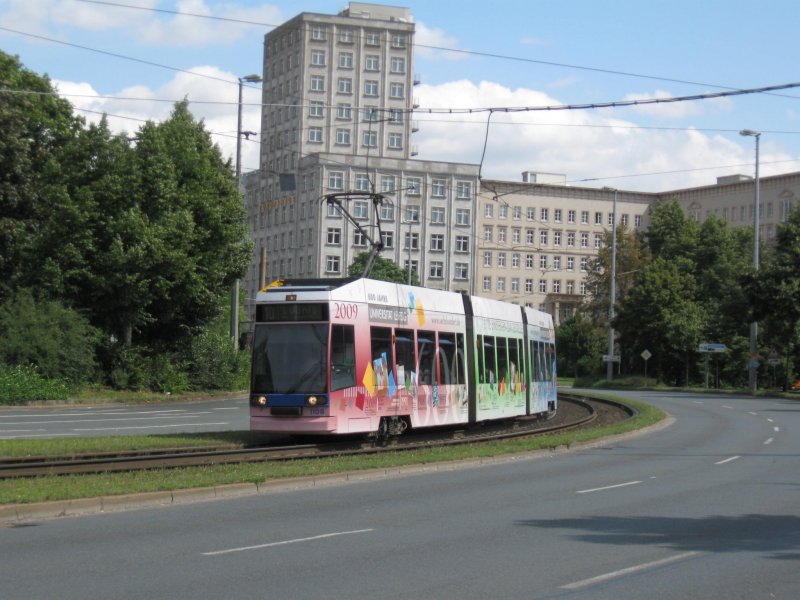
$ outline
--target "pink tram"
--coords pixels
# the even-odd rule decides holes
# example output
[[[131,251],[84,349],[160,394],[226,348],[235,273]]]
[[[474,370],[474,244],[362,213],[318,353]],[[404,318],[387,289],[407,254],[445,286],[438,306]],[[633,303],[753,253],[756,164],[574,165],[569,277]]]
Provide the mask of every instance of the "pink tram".
[[[557,410],[556,361],[553,324],[550,315],[512,304],[456,293],[361,278],[287,281],[258,292],[254,327],[250,404],[251,430],[297,434],[343,434],[366,433],[396,436],[407,429],[462,424],[527,415],[546,415]]]

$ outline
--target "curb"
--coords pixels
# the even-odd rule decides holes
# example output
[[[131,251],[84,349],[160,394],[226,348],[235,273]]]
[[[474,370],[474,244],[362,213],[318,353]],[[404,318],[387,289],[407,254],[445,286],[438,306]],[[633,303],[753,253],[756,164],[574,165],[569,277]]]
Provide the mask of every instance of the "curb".
[[[286,479],[270,480],[258,483],[242,483],[203,488],[195,488],[134,494],[22,504],[0,505],[0,527],[25,526],[40,521],[68,517],[76,517],[187,504],[337,486],[352,483],[366,482],[404,476],[431,474],[545,458],[576,451],[598,448],[651,433],[672,425],[674,418],[669,415],[664,419],[649,427],[618,435],[551,449],[489,457],[425,464],[347,472],[328,475]]]

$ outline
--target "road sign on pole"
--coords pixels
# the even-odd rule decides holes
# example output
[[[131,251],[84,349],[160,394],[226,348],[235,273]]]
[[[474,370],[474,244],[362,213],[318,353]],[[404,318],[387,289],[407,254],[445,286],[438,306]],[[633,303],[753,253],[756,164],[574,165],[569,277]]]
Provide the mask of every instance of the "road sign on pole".
[[[704,343],[699,345],[698,351],[702,353],[719,353],[726,352],[727,348],[725,344],[717,343]]]
[[[603,355],[603,362],[620,362],[620,359],[621,360],[619,355]]]

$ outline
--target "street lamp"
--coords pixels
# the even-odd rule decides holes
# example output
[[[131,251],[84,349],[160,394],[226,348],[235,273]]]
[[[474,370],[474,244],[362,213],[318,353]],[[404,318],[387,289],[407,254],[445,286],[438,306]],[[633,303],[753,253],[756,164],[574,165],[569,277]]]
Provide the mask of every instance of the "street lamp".
[[[613,380],[614,354],[614,340],[615,334],[612,322],[615,316],[616,286],[616,207],[618,192],[616,188],[603,187],[604,191],[613,191],[612,220],[612,245],[611,268],[609,311],[608,353],[607,372],[607,381]]]
[[[754,230],[753,263],[754,270],[757,272],[759,268],[760,198],[759,165],[759,145],[761,132],[748,129],[740,130],[740,135],[755,138],[755,170],[754,193]],[[754,320],[750,325],[750,343],[749,347],[750,359],[748,363],[749,381],[749,386],[752,394],[756,394],[758,378],[757,363],[757,345],[758,323]]]
[[[238,193],[241,188],[241,149],[242,123],[243,82],[256,83],[263,81],[260,75],[252,74],[238,78],[238,108],[237,131],[236,164],[236,170],[235,175]],[[231,303],[230,334],[234,348],[238,348],[239,326],[238,317],[239,291],[240,281],[237,277],[233,284],[231,292]],[[251,132],[247,132],[249,138]]]

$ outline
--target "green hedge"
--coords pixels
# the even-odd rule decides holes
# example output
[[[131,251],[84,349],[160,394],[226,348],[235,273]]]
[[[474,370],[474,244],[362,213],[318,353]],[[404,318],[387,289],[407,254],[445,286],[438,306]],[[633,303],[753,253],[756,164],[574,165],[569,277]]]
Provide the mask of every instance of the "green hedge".
[[[31,401],[66,400],[69,390],[68,384],[60,381],[42,377],[35,366],[12,366],[0,364],[0,404],[5,405],[23,404]]]

